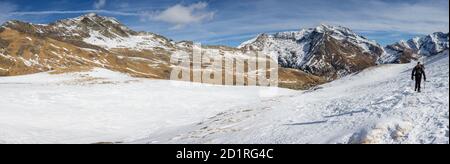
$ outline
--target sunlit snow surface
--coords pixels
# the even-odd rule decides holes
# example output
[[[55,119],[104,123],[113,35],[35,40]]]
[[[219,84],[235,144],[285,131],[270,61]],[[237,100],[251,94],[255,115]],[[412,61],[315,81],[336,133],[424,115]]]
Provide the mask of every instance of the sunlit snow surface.
[[[178,127],[193,124],[213,116],[218,113],[232,109],[236,107],[248,104],[256,104],[267,98],[268,88],[250,87],[233,87],[192,84],[181,82],[133,78],[123,74],[101,69],[96,69],[86,73],[75,73],[59,75],[52,75],[45,73],[13,77],[0,77],[0,143],[86,143],[109,142],[123,142],[136,140],[165,129]],[[295,91],[279,89],[277,93],[281,95],[291,94]]]
[[[92,72],[52,75],[45,73],[13,77],[0,77],[0,143],[86,143],[109,142],[142,143],[449,143],[449,59],[447,54],[427,59],[426,70],[429,81],[424,84],[423,93],[415,93],[410,75],[413,64],[395,65],[384,65],[372,68],[319,87],[315,90],[307,91],[295,91],[280,89],[277,97],[261,97],[260,91],[265,88],[200,85],[190,85],[186,83],[133,78],[123,74],[95,68]]]
[[[241,107],[228,110],[198,124],[161,133],[152,135],[148,138],[137,141],[137,143],[345,143],[449,143],[449,61],[448,54],[428,59],[426,63],[428,78],[428,82],[424,83],[423,93],[414,93],[413,88],[413,82],[410,77],[413,64],[395,65],[385,65],[368,69],[360,73],[352,75],[325,85],[314,91],[300,92],[290,96],[284,96]]]
[[[150,34],[144,34],[126,37],[115,36],[117,37],[115,38],[109,38],[103,35],[96,31],[91,31],[90,34],[91,36],[88,38],[84,38],[84,42],[94,45],[109,49],[116,48],[130,48],[134,50],[152,49],[155,48],[168,48],[164,45],[164,41],[155,37],[154,35]]]

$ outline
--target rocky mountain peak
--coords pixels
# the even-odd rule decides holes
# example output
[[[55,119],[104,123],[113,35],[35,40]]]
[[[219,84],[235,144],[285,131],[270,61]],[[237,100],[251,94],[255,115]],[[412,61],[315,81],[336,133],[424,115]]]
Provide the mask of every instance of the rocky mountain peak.
[[[64,28],[70,31],[96,31],[108,37],[112,38],[117,36],[126,37],[133,35],[137,35],[137,33],[121,23],[116,19],[111,17],[107,17],[101,16],[95,13],[88,13],[90,14],[83,15],[79,17],[58,21],[52,24],[50,24],[59,28]]]
[[[345,27],[339,26],[330,25],[324,24],[320,24],[320,25],[314,28],[314,31],[322,33],[329,32],[339,32],[343,34],[355,34],[350,29]]]
[[[81,40],[84,38],[91,37],[93,34],[100,35],[107,38],[128,37],[134,35],[138,35],[139,33],[132,30],[127,27],[114,18],[101,16],[95,13],[90,13],[74,18],[66,19],[57,21],[53,23],[47,24],[36,24],[19,21],[9,21],[4,23],[2,27],[6,27],[25,33],[29,34],[42,36],[56,38],[54,39],[61,38],[73,40]]]
[[[446,53],[448,53],[449,47],[449,34],[441,32],[436,32],[429,35],[425,35],[420,37],[416,37],[407,41],[402,41],[389,45],[384,48],[386,53],[380,58],[380,63],[407,63],[412,60],[416,60],[423,56],[431,56]]]
[[[247,50],[259,50],[275,58],[279,59],[279,64],[284,67],[298,69],[302,70],[315,75],[324,76],[329,79],[333,79],[341,77],[353,72],[359,71],[365,68],[372,66],[376,64],[376,59],[383,54],[383,48],[377,43],[357,34],[348,28],[340,26],[322,24],[313,28],[305,28],[298,31],[292,31],[280,32],[273,34],[260,34],[255,38],[243,43],[239,48]]]

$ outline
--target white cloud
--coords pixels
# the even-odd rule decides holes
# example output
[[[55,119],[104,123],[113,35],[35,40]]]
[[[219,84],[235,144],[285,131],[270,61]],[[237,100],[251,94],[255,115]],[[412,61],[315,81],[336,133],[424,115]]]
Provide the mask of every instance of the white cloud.
[[[264,1],[241,1],[228,6],[226,10],[221,10],[221,19],[205,25],[199,28],[202,30],[217,32],[217,35],[204,34],[196,32],[201,30],[199,29],[190,29],[182,35],[172,34],[173,38],[180,36],[202,40],[205,38],[217,38],[224,36],[251,33],[271,32],[313,27],[321,23],[345,26],[357,31],[385,31],[404,34],[429,34],[437,31],[448,32],[449,30],[448,0],[439,0],[398,1],[368,0],[364,1],[354,0],[349,0],[344,3],[340,1],[328,1],[306,0],[302,1],[290,0],[277,1],[273,0],[266,0]]]
[[[168,23],[175,25],[173,28],[176,29],[182,28],[186,25],[194,23],[200,23],[205,21],[212,20],[215,14],[215,12],[207,11],[206,9],[208,5],[207,3],[203,2],[199,2],[194,4],[193,4],[185,6],[185,5],[178,4],[170,7],[163,11],[155,13],[144,13],[144,20],[147,19],[165,22]]]
[[[400,34],[427,34],[438,31],[449,32],[448,0],[422,0],[400,1],[370,0],[361,1],[357,0],[336,1],[320,0],[285,0],[281,1],[275,0],[245,1],[236,0],[224,1],[209,8],[210,3],[201,2],[192,4],[179,4],[168,7],[164,4],[144,7],[136,3],[128,2],[115,4],[120,9],[112,10],[104,10],[44,11],[25,11],[15,12],[17,8],[13,5],[0,1],[0,21],[25,18],[35,15],[45,16],[55,14],[70,14],[95,12],[102,14],[140,18],[145,22],[133,22],[129,25],[140,30],[155,32],[179,40],[192,40],[214,42],[226,42],[223,38],[240,39],[240,37],[265,32],[271,32],[289,30],[295,30],[302,28],[313,27],[321,23],[345,26],[357,31],[385,31]],[[193,28],[181,28],[188,25]],[[214,10],[220,10],[220,13],[215,13]],[[213,3],[220,1],[207,1]],[[105,1],[106,4],[112,1]],[[214,18],[216,20],[208,22]]]
[[[94,4],[94,8],[96,9],[100,9],[104,7],[106,4],[106,0],[96,0]]]
[[[154,31],[160,33],[176,40],[189,40],[204,41],[215,44],[228,42],[231,40],[237,42],[240,38],[237,36],[247,36],[252,34],[257,35],[258,33],[297,30],[300,28],[307,28],[316,26],[323,23],[348,27],[355,31],[369,31],[378,32],[383,31],[392,34],[402,35],[403,39],[410,39],[409,36],[416,35],[428,34],[439,31],[448,32],[449,30],[448,0],[421,0],[401,1],[367,0],[363,1],[357,0],[346,0],[345,3],[340,1],[316,0],[285,0],[281,1],[277,0],[262,0],[260,1],[233,1],[233,3],[227,3],[226,7],[220,9],[220,14],[215,21],[193,26],[196,28],[186,28],[177,31],[169,30],[152,25],[149,31]],[[391,36],[382,35],[386,38],[376,40],[388,42]]]

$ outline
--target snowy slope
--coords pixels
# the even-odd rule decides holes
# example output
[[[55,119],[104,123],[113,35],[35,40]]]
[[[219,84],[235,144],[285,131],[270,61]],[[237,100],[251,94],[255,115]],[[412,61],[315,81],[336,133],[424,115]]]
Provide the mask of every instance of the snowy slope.
[[[88,38],[84,38],[83,41],[90,44],[99,46],[107,49],[118,48],[127,48],[135,50],[151,50],[155,48],[158,48],[169,49],[167,45],[169,43],[168,41],[161,38],[158,38],[156,35],[148,33],[144,33],[136,35],[131,35],[127,37],[115,36],[117,37],[111,38],[107,37],[103,35],[96,31],[91,31]]]
[[[76,34],[77,36],[80,31],[84,32],[88,32],[89,37],[84,37],[83,41],[90,44],[99,46],[107,49],[118,48],[127,48],[135,50],[151,50],[157,48],[169,49],[170,41],[165,38],[152,33],[136,32],[130,29],[126,26],[122,24],[115,18],[107,17],[100,16],[94,13],[90,13],[76,18],[64,20],[57,22],[56,26],[65,28],[73,30],[71,35]]]
[[[308,91],[288,96],[283,96],[263,101],[259,103],[235,108],[193,125],[151,135],[147,138],[136,141],[136,143],[445,143],[449,144],[449,61],[448,54],[428,58],[426,64],[429,81],[425,83],[424,93],[414,93],[410,75],[413,64],[393,65],[384,65],[368,69],[360,73],[352,75],[322,86],[314,91]]]
[[[234,107],[248,104],[257,103],[267,98],[260,97],[261,88],[253,87],[234,87],[203,85],[192,85],[181,82],[132,78],[127,75],[103,69],[96,69],[91,72],[56,75],[51,75],[44,73],[23,76],[5,77],[0,77],[0,143],[86,143],[109,142],[124,142],[139,139],[164,129],[185,126],[203,120]],[[292,94],[293,91],[280,89],[278,94]]]
[[[429,82],[425,84],[424,93],[413,93],[410,77],[412,64],[394,65],[385,65],[371,68],[357,74],[351,75],[319,87],[310,91],[301,92],[285,90],[280,90],[278,97],[261,97],[260,92],[262,88],[254,87],[233,87],[190,84],[180,82],[162,81],[132,78],[126,75],[102,69],[96,69],[90,72],[55,75],[44,73],[31,75],[0,78],[0,143],[86,143],[109,142],[144,143],[449,143],[449,100],[448,96],[449,92],[449,61],[448,54],[427,59],[426,65]]]

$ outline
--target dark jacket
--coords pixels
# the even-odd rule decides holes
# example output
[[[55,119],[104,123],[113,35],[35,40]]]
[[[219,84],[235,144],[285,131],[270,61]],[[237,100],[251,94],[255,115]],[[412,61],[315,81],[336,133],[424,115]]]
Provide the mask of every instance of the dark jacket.
[[[423,65],[418,65],[416,66],[415,66],[412,72],[412,76],[413,80],[415,77],[417,81],[418,80],[420,79],[421,81],[422,75],[425,81],[426,81],[425,69]]]

